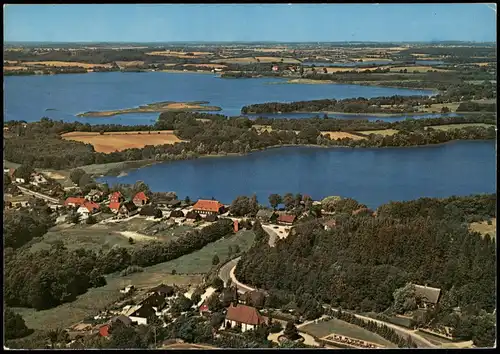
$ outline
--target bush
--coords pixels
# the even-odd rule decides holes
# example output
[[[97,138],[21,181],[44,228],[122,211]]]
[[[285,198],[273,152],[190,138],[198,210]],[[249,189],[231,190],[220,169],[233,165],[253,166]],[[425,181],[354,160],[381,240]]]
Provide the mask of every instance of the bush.
[[[141,272],[143,272],[143,268],[139,266],[133,265],[131,266],[129,266],[125,269],[120,272],[120,276],[126,276],[130,274]]]
[[[171,272],[172,275],[175,275],[176,273],[176,269],[173,269]]]
[[[90,225],[98,223],[97,222],[97,221],[95,217],[91,215],[90,214],[86,221],[86,224]]]
[[[272,333],[279,333],[283,328],[283,327],[280,322],[276,321],[273,321],[269,327],[269,332]]]

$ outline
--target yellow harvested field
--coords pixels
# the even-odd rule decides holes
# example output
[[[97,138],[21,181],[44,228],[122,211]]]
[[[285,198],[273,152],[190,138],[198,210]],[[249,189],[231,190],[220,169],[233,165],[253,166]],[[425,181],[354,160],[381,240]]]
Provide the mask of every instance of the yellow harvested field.
[[[383,129],[385,130],[380,130],[362,131],[357,132],[359,133],[368,135],[372,134],[376,134],[386,136],[391,136],[399,132],[398,130],[394,129]]]
[[[116,61],[116,64],[120,67],[126,67],[142,65],[144,64],[144,61]]]
[[[24,65],[31,66],[39,65],[57,67],[81,67],[86,68],[103,67],[110,68],[112,64],[93,64],[78,62],[74,62],[54,61],[42,61],[38,62],[25,62],[21,63]]]
[[[174,133],[172,130],[165,130],[161,131],[151,131],[150,133],[146,131],[139,132],[135,131],[125,132],[106,132],[102,135],[97,132],[73,132],[62,134],[63,139],[77,141],[93,145],[96,152],[111,153],[111,152],[120,151],[131,148],[142,148],[148,145],[156,145],[173,144],[181,141]]]
[[[21,66],[4,66],[3,69],[5,71],[14,71],[21,70],[25,70],[28,68]]]
[[[288,49],[286,48],[280,48],[276,47],[278,48],[254,48],[255,51],[266,53],[271,52],[277,52],[288,51]]]
[[[226,63],[242,64],[263,63],[271,63],[275,62],[277,63],[281,63],[281,59],[283,59],[283,63],[292,64],[297,64],[301,62],[296,59],[291,58],[269,57],[265,57],[259,56],[257,57],[247,57],[237,58],[217,59],[212,61],[213,63],[228,62]]]
[[[398,72],[401,70],[405,70],[405,68],[408,72],[412,72],[416,70],[422,72],[426,72],[429,70],[435,70],[439,72],[445,72],[450,70],[434,68],[431,66],[403,66],[401,67],[391,67],[390,70],[392,72]]]
[[[166,56],[172,56],[182,58],[190,58],[198,56],[203,56],[210,55],[213,53],[207,52],[182,52],[166,50],[167,51],[155,51],[147,53],[146,52],[147,55]],[[194,55],[187,55],[187,53],[191,53]]]
[[[454,124],[442,125],[430,126],[430,128],[437,130],[448,131],[448,130],[457,129],[468,127],[482,127],[486,128],[490,127],[494,127],[495,126],[491,124],[479,123],[464,123],[462,124]],[[426,127],[426,129],[429,128],[429,127]]]
[[[14,64],[18,63],[18,61],[6,60],[4,60],[4,64]]]
[[[492,224],[488,225],[487,221],[471,223],[469,227],[473,231],[478,232],[484,236],[484,234],[485,236],[488,232],[492,238],[496,240],[496,218],[492,218]]]
[[[228,66],[221,64],[208,63],[204,64],[185,64],[182,66],[193,66],[203,68],[203,67],[216,68],[225,68]]]
[[[349,138],[354,140],[358,140],[367,139],[364,137],[353,134],[345,132],[321,132],[322,135],[328,135],[332,140],[336,140],[344,138]]]
[[[492,63],[485,62],[481,62],[483,63],[474,63],[474,64],[482,67],[484,66],[488,66]]]

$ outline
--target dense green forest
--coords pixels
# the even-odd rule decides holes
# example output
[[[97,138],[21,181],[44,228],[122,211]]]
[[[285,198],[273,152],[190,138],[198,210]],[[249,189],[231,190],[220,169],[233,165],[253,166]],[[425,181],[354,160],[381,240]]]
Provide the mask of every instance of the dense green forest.
[[[132,265],[144,267],[168,261],[202,248],[206,245],[232,233],[233,229],[232,221],[228,219],[222,219],[200,230],[197,230],[177,240],[165,243],[157,242],[148,243],[129,251],[124,248],[113,248],[108,251],[96,253],[92,251],[83,249],[71,250],[66,249],[61,242],[52,245],[51,250],[31,251],[30,246],[38,240],[34,239],[16,250],[8,246],[4,252],[5,265],[4,278],[4,300],[8,306],[32,307],[38,310],[50,308],[65,302],[71,302],[79,295],[85,293],[89,287],[98,287],[106,284],[103,275],[121,271]],[[33,236],[27,235],[34,226],[28,225],[20,225],[20,223],[31,223],[26,217],[4,219],[4,230],[18,230],[22,228],[23,235],[17,239],[24,240]]]
[[[477,233],[469,231],[467,221],[486,220],[495,216],[496,204],[496,195],[481,195],[466,197],[452,197],[444,199],[422,198],[412,201],[385,204],[378,209],[377,217],[354,215],[343,213],[335,215],[338,226],[327,232],[317,221],[296,225],[294,232],[285,239],[279,240],[273,249],[264,242],[254,245],[242,258],[236,269],[236,276],[241,282],[265,289],[276,289],[290,293],[310,294],[321,302],[346,309],[381,312],[392,306],[394,291],[409,282],[441,288],[443,295],[440,305],[432,315],[442,324],[452,326],[480,315],[481,311],[492,312],[496,305],[496,267],[495,242],[488,235],[484,237]],[[456,319],[452,309],[458,306],[462,309],[462,317]],[[479,339],[470,331],[460,337],[477,340]],[[489,337],[490,345],[494,338]]]
[[[194,112],[165,112],[160,114],[158,121],[152,126],[91,125],[74,122],[53,121],[43,117],[40,122],[29,123],[25,128],[21,122],[10,121],[5,123],[10,132],[4,136],[4,156],[6,160],[39,168],[67,169],[85,165],[127,161],[150,160],[163,161],[195,158],[202,155],[236,153],[245,153],[273,146],[306,144],[313,145],[359,147],[407,146],[441,143],[459,139],[496,139],[495,127],[468,127],[446,131],[436,131],[425,127],[430,126],[457,123],[479,123],[496,124],[495,116],[489,113],[460,117],[447,117],[436,119],[411,119],[399,122],[388,122],[360,120],[319,118],[301,119],[281,119],[259,118],[252,120],[246,117],[228,117],[218,114],[210,114]],[[91,145],[62,139],[59,134],[75,131],[97,132],[118,131],[144,131],[145,139],[151,130],[172,130],[181,138],[189,141],[170,145],[146,146],[142,149],[128,149],[107,154],[95,152]],[[360,141],[347,138],[339,140],[332,140],[327,136],[321,134],[322,131],[336,131],[355,132],[361,130],[390,129],[400,130],[393,136],[370,135]],[[270,125],[274,131],[258,132],[253,125]]]

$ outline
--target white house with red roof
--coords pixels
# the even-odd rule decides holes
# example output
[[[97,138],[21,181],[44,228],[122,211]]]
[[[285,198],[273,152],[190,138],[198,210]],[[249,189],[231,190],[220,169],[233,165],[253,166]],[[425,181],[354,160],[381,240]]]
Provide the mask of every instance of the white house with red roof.
[[[64,205],[67,206],[73,206],[71,207],[82,206],[86,202],[85,198],[81,197],[69,197],[65,200]]]
[[[120,203],[124,199],[122,195],[118,190],[117,192],[113,192],[109,197],[110,203]]]
[[[227,311],[226,317],[221,327],[222,330],[230,328],[241,327],[242,332],[255,329],[260,325],[267,324],[268,318],[261,315],[257,309],[253,307],[240,304],[235,305],[231,304]]]
[[[83,205],[78,208],[77,213],[81,214],[82,220],[88,218],[90,214],[91,215],[97,213],[100,209],[100,205],[94,202],[90,201],[86,201]]]

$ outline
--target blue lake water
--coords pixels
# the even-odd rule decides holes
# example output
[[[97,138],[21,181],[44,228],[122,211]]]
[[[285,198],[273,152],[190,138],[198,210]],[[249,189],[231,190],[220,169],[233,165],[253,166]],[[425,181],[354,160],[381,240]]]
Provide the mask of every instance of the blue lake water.
[[[188,196],[192,199],[215,197],[222,202],[229,203],[238,195],[250,195],[255,192],[260,203],[268,205],[268,196],[272,193],[284,194],[288,192],[307,194],[317,200],[330,195],[337,195],[354,198],[373,208],[390,201],[409,200],[421,197],[442,197],[480,193],[496,193],[495,141],[459,141],[440,145],[404,148],[380,148],[366,149],[287,147],[257,152],[242,156],[211,158],[163,163],[135,170],[122,177],[104,177],[99,180],[110,183],[134,183],[139,180],[146,182],[153,191],[175,191],[180,199]]]
[[[233,116],[239,115],[242,106],[255,103],[276,102],[286,102],[330,98],[340,99],[354,97],[369,97],[400,95],[430,95],[434,92],[427,90],[416,90],[369,86],[332,84],[311,85],[305,84],[271,84],[282,80],[274,78],[234,79],[225,79],[209,74],[148,72],[144,73],[125,73],[113,72],[109,73],[71,74],[45,76],[8,76],[4,78],[4,120],[15,120],[36,121],[45,116],[55,120],[76,121],[92,124],[118,124],[127,125],[150,124],[158,118],[158,113],[144,114],[128,114],[105,118],[92,118],[76,117],[76,114],[87,111],[110,110],[128,108],[161,101],[209,101],[211,105],[222,107],[222,114]]]

